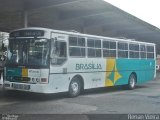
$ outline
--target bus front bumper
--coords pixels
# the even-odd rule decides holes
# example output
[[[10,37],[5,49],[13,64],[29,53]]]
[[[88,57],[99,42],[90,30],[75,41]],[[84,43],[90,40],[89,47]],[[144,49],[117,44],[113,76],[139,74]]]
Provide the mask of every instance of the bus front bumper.
[[[48,85],[49,84],[34,84],[24,83],[12,82],[4,81],[4,89],[7,90],[13,90],[24,91],[29,92],[40,93],[53,93],[53,90],[52,92],[50,90],[49,92]]]

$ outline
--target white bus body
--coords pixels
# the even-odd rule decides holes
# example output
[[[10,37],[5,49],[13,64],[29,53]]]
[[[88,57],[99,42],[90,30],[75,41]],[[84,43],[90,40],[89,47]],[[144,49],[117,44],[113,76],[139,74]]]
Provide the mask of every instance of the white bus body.
[[[92,35],[70,32],[61,31],[42,28],[26,28],[14,31],[10,34],[10,38],[9,54],[11,51],[11,55],[8,55],[8,63],[5,68],[5,76],[4,85],[5,89],[10,90],[17,90],[30,92],[43,93],[50,93],[67,92],[72,88],[71,92],[71,96],[77,96],[82,89],[86,89],[119,85],[129,84],[128,81],[131,75],[134,76],[136,84],[141,83],[145,81],[153,79],[155,76],[155,44],[151,43],[133,41]],[[29,58],[27,64],[18,62],[20,52],[15,51],[20,51],[19,47],[14,47],[17,45],[23,44],[22,40],[26,40],[25,44],[30,46],[26,48],[28,52],[28,56],[33,56],[34,54],[38,54],[39,47],[42,52],[46,53],[41,57],[45,56],[48,60],[45,67],[38,66],[38,60],[33,65],[31,62],[29,63]],[[44,34],[36,32],[33,32],[37,30],[44,31]],[[10,62],[10,58],[15,59],[16,57],[15,63]],[[78,80],[78,84],[76,83],[71,84],[71,81],[75,81]],[[40,60],[41,66],[45,60],[43,58],[41,62]],[[148,73],[152,74],[147,77],[144,75]],[[36,46],[37,51],[31,51],[34,50],[34,45]],[[132,45],[139,49],[132,49]],[[78,89],[79,89],[78,93],[72,94]],[[139,67],[143,64],[146,64],[142,67]],[[11,45],[12,41],[15,46]],[[91,40],[95,40],[93,44]],[[121,47],[121,43],[125,48]],[[13,42],[17,40],[19,42]],[[25,61],[24,57],[22,61]],[[29,44],[27,41],[29,39]],[[45,45],[49,45],[46,47]],[[31,66],[27,65],[31,64]]]

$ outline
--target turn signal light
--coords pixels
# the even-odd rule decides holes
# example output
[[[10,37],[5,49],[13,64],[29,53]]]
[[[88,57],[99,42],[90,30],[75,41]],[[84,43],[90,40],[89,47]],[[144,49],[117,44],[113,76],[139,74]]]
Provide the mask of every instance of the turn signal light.
[[[48,83],[48,82],[47,78],[41,78],[41,83]]]

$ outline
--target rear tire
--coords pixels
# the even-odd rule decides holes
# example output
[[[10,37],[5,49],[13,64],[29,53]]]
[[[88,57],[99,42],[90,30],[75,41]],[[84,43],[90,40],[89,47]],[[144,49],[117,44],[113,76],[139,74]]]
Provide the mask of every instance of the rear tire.
[[[133,90],[135,88],[136,82],[136,78],[135,74],[131,74],[129,77],[128,83],[128,87],[127,85],[128,89]]]
[[[68,90],[69,97],[76,97],[80,94],[81,90],[81,82],[79,80],[75,80],[73,79],[70,83],[69,88],[69,92]]]

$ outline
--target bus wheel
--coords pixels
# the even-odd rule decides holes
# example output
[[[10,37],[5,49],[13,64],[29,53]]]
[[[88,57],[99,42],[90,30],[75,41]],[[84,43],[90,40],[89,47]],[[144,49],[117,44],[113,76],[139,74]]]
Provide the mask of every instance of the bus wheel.
[[[135,88],[136,82],[136,78],[135,74],[132,73],[129,78],[128,83],[128,89],[132,90],[133,89]]]
[[[75,97],[79,95],[81,91],[81,82],[79,80],[75,80],[73,79],[70,84],[69,87],[69,92],[68,90],[69,97]]]

